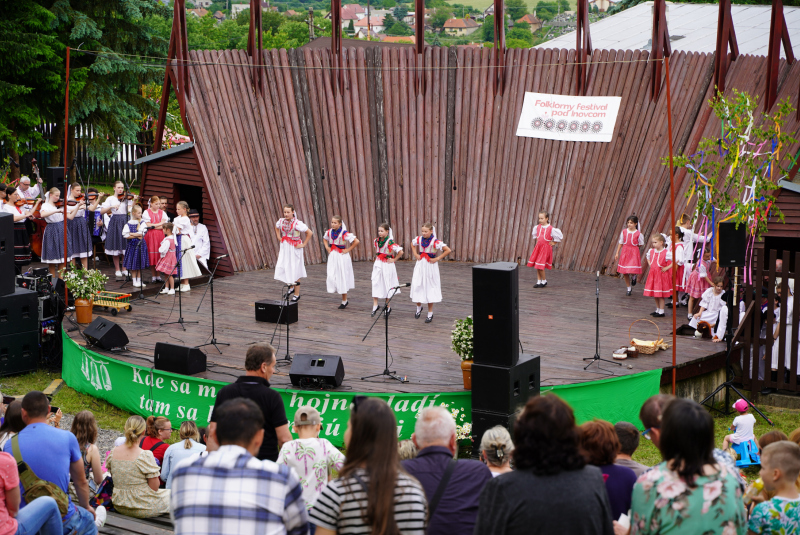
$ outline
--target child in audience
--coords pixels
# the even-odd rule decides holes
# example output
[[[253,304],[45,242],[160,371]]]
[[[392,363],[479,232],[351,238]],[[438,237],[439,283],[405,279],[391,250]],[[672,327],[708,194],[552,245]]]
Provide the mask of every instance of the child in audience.
[[[790,441],[779,441],[768,446],[762,451],[760,475],[766,491],[775,493],[774,499],[755,505],[748,524],[748,534],[760,535],[765,534],[775,534],[798,533],[800,529],[800,495],[796,487],[795,482],[800,472],[800,446]]]
[[[84,410],[77,413],[74,418],[71,427],[71,432],[76,436],[81,452],[83,464],[83,471],[89,485],[90,492],[94,494],[103,479],[102,460],[100,452],[96,444],[99,430],[94,416],[92,412],[88,410]],[[71,481],[70,486],[70,493],[73,494],[74,490],[74,485]],[[77,499],[77,493],[73,496]]]
[[[734,434],[726,435],[723,442],[723,450],[726,451],[731,444],[737,445],[751,440],[755,440],[754,429],[756,421],[754,416],[749,413],[749,403],[743,399],[739,399],[733,404],[733,408],[739,412],[739,416],[734,419],[730,429],[734,430]]]
[[[744,500],[745,505],[750,513],[751,505],[770,500],[774,497],[774,492],[764,489],[763,479],[759,478],[749,485],[745,493]],[[769,445],[781,441],[789,440],[786,434],[779,430],[775,429],[764,434],[759,438],[758,442],[759,450],[762,451]]]

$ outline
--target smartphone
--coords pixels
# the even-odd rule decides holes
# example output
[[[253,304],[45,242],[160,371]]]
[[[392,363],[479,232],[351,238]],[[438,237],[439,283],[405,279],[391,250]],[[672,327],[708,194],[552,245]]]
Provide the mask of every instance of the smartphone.
[[[15,401],[16,398],[14,397],[7,396],[3,396],[2,403],[6,405],[8,405]]]
[[[55,406],[51,406],[50,408],[50,412],[53,413],[58,413],[56,412],[60,409],[59,408]]]

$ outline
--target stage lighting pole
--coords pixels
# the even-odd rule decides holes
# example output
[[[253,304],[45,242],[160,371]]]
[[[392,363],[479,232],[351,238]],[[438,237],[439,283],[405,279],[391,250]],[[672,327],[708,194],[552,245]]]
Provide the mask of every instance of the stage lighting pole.
[[[674,176],[673,145],[671,97],[670,82],[669,57],[668,55],[663,58],[665,66],[665,79],[667,103],[668,135],[669,157],[670,193],[671,226],[672,246],[672,295],[674,304],[672,318],[673,327],[672,336],[672,394],[675,395],[676,391],[676,362],[677,320],[677,303],[678,303],[676,286],[677,266],[675,262],[676,242],[675,228],[676,224],[675,211],[675,187]]]

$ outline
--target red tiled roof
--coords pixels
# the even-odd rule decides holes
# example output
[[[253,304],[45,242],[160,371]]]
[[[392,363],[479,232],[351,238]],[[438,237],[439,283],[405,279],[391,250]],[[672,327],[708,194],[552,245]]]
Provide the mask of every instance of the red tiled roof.
[[[369,17],[369,25],[372,27],[379,26],[383,26],[384,22],[384,17]],[[354,23],[354,27],[362,27],[367,28],[367,17],[365,17],[360,20]]]
[[[450,19],[445,22],[444,27],[446,29],[462,29],[479,27],[480,25],[476,22],[471,19],[467,18],[468,19]]]
[[[287,16],[293,16],[300,15],[300,13],[294,10],[290,9],[285,12],[286,17]]]
[[[381,36],[381,41],[387,43],[408,43],[415,44],[415,36]]]
[[[516,21],[517,22],[524,22],[530,24],[540,24],[541,22],[538,18],[531,14],[526,14],[521,18]]]
[[[201,8],[197,8],[199,9],[190,9],[189,12],[194,14],[198,16],[198,17],[202,17],[209,13],[207,9]]]
[[[355,12],[356,13],[366,13],[366,11],[364,7],[358,4],[347,4],[341,7],[344,9],[347,8],[352,8]]]

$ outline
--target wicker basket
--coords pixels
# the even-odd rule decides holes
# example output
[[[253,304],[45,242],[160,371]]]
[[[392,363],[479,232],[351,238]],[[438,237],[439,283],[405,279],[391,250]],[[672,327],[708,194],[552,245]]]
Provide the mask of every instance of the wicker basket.
[[[657,341],[661,341],[660,329],[656,323],[650,320],[644,319],[638,319],[631,323],[629,327],[629,338],[631,346],[635,346],[639,354],[648,355],[654,354],[658,349],[657,344],[652,346],[645,346],[634,343],[631,334],[631,329],[634,324],[641,321],[645,321],[650,323],[654,325],[658,331],[658,336]]]

